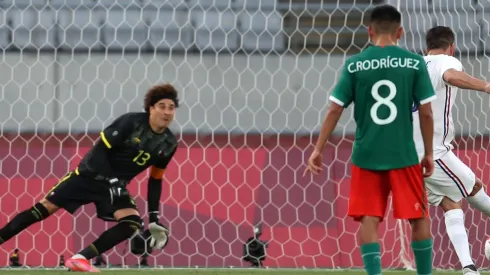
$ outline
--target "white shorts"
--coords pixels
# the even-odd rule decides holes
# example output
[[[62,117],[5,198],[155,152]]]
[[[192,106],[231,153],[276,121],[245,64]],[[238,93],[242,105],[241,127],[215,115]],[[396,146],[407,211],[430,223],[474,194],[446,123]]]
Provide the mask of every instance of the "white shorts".
[[[475,184],[476,178],[472,170],[466,165],[450,150],[449,152],[439,159],[434,162],[434,172],[431,177],[425,178],[425,182],[428,198],[428,202],[432,205],[438,206],[442,202],[443,197],[447,197],[455,202],[459,202],[464,198],[468,197],[472,191]]]

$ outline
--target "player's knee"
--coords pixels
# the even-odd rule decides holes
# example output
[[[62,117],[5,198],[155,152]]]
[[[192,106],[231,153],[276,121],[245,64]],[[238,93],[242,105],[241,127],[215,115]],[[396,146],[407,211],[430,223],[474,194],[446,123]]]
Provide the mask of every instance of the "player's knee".
[[[43,208],[47,210],[48,214],[48,216],[56,212],[59,208],[58,206],[52,203],[46,199],[41,199],[38,204],[40,204]]]
[[[444,197],[439,205],[443,210],[445,212],[456,209],[461,209],[461,202],[456,202],[447,197]]]
[[[476,179],[476,181],[471,193],[470,194],[469,196],[473,196],[477,194],[483,187],[483,186],[482,182],[478,179]]]
[[[125,209],[120,209],[116,211],[113,213],[113,217],[118,221],[125,217],[130,216],[134,216],[132,215],[139,216],[139,212],[135,209],[131,208],[123,208]]]
[[[427,239],[431,238],[430,224],[431,220],[427,217],[423,217],[421,218],[413,219],[409,219],[412,229],[412,239],[416,241],[426,240]]]
[[[128,237],[132,236],[132,235],[137,233],[139,230],[143,228],[143,220],[137,215],[131,215],[122,218],[118,220],[118,222],[121,226],[125,228],[125,230],[129,236]]]
[[[373,227],[377,228],[379,225],[381,221],[381,219],[380,217],[368,216],[364,216],[359,220],[361,221],[361,225],[366,226]]]
[[[42,204],[40,203],[36,203],[35,205],[31,207],[30,212],[36,219],[40,221],[47,218],[51,214],[47,208]]]

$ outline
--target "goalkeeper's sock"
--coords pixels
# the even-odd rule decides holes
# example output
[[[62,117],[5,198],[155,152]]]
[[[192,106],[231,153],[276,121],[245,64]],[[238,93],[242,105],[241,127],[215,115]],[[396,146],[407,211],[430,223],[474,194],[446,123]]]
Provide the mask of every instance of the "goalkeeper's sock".
[[[412,241],[412,244],[411,244],[415,259],[417,274],[420,275],[432,275],[432,239],[426,239],[428,240],[416,241]]]
[[[380,275],[381,273],[381,260],[380,247],[379,243],[369,243],[361,245],[361,249],[362,257],[364,263],[365,269],[368,275]]]
[[[483,213],[488,217],[490,217],[490,198],[484,190],[484,188],[481,188],[475,195],[467,198],[467,200],[470,204],[473,207],[477,209]]]
[[[464,212],[460,209],[455,209],[445,212],[445,221],[447,233],[456,252],[460,261],[460,262],[463,267],[468,266],[474,264],[471,258],[471,253],[470,255],[468,236],[465,228],[464,221]]]
[[[82,256],[89,260],[96,257],[101,254],[127,239],[131,237],[138,229],[140,228],[128,219],[122,219],[119,223],[108,230],[102,233],[99,238],[90,245],[77,254]]]
[[[71,259],[86,259],[83,255],[77,254],[73,256],[72,255]]]
[[[22,212],[17,215],[8,223],[0,230],[0,244],[4,243],[31,225],[44,219],[48,217],[50,212],[46,209],[42,204],[38,203],[31,208]]]

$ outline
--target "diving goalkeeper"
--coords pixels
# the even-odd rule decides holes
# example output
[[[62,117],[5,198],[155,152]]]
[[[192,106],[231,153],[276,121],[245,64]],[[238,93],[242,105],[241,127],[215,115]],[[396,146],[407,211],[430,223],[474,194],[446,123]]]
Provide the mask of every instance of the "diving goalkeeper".
[[[159,204],[162,186],[161,182],[164,171],[177,150],[178,142],[168,127],[173,120],[179,103],[177,90],[170,83],[152,87],[146,94],[144,101],[145,112],[128,113],[121,116],[100,133],[100,138],[81,161],[78,167],[63,178],[48,192],[46,196],[33,206],[17,215],[0,230],[0,243],[4,243],[31,225],[45,219],[62,208],[72,214],[82,205],[94,203],[97,211],[97,217],[106,221],[117,221],[116,225],[103,233],[90,245],[66,261],[65,266],[73,271],[98,272],[90,263],[90,259],[94,258],[129,238],[144,226],[135,203],[125,187],[136,176],[146,169],[151,168],[148,183],[148,192],[149,230],[152,236],[150,244],[153,248],[162,249],[168,241],[168,229],[159,223]]]

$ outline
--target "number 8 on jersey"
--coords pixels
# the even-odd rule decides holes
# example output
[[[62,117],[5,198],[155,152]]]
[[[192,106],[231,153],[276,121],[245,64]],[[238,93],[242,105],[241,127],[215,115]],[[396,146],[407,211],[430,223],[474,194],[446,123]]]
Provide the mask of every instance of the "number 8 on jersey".
[[[388,80],[379,80],[372,86],[371,93],[376,102],[371,108],[370,113],[374,123],[380,125],[384,125],[389,124],[393,122],[397,116],[397,106],[391,101],[395,98],[397,91],[396,87],[394,83]],[[384,119],[378,118],[378,109],[383,105],[388,107],[390,112],[388,117]],[[387,86],[389,89],[389,93],[387,97],[381,97],[379,93],[380,86]]]

